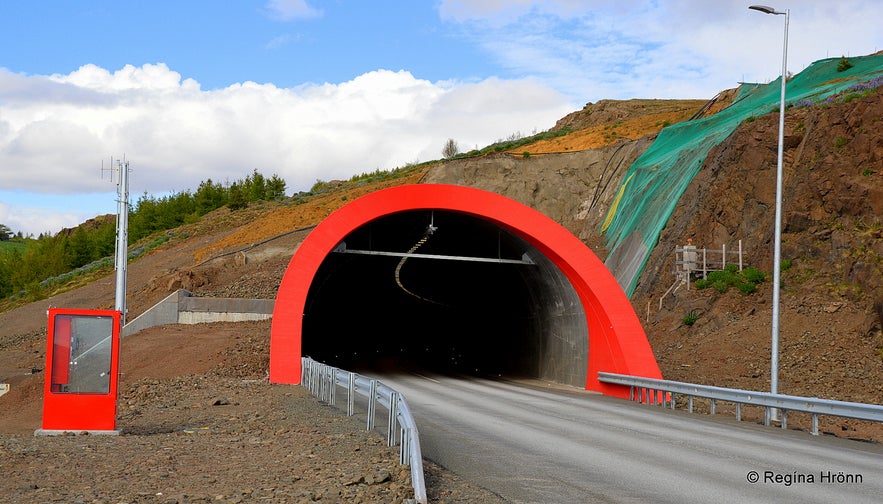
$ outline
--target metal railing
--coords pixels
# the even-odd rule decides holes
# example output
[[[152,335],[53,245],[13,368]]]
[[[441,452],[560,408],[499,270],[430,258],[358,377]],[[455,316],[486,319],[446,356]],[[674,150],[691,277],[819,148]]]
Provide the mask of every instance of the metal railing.
[[[693,398],[698,397],[710,400],[709,413],[715,415],[716,401],[734,403],[736,408],[736,420],[741,421],[743,405],[764,407],[764,424],[769,427],[773,410],[779,410],[781,414],[780,420],[782,429],[787,428],[787,411],[802,412],[812,414],[812,435],[818,435],[818,416],[825,415],[850,418],[869,421],[883,422],[883,405],[879,405],[794,396],[719,387],[609,373],[599,371],[599,380],[605,383],[621,385],[630,387],[630,400],[646,404],[657,404],[663,407],[669,406],[674,410],[676,395],[687,396],[688,412],[693,412]]]
[[[302,357],[302,385],[320,400],[335,407],[338,387],[342,387],[346,393],[347,415],[352,417],[355,413],[355,400],[356,394],[367,399],[367,431],[375,429],[376,412],[378,404],[387,409],[387,446],[400,446],[400,464],[409,466],[416,502],[423,504],[427,503],[422,457],[417,427],[404,396],[380,381],[314,361],[308,357]]]
[[[728,264],[736,264],[739,272],[743,270],[744,258],[741,239],[736,250],[728,250],[726,244],[722,244],[719,250],[700,248],[690,245],[675,248],[675,255],[676,275],[689,279],[689,275],[701,273],[703,278],[707,278],[709,271],[718,271],[725,270]],[[730,256],[736,256],[736,261],[728,260]]]

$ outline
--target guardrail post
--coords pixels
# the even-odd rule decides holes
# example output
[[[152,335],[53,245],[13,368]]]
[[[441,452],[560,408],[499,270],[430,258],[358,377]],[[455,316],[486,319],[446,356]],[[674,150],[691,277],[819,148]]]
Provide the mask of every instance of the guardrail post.
[[[819,422],[818,421],[818,414],[814,413],[813,413],[811,419],[812,417],[812,435],[816,435],[815,436],[819,435],[818,426]]]
[[[319,368],[316,374],[316,392],[318,395],[320,401],[325,403],[329,402],[325,400],[325,364],[319,364]]]
[[[377,383],[375,379],[371,379],[370,382],[370,386],[368,402],[368,408],[367,429],[368,431],[373,430],[375,422],[376,403],[377,393]]]
[[[411,436],[410,430],[403,427],[400,430],[401,445],[400,446],[400,465],[410,465]]]
[[[742,417],[742,403],[736,403],[736,419],[737,421],[741,421]]]
[[[309,391],[308,384],[308,373],[310,364],[309,360],[302,356],[302,364],[301,381]]]
[[[786,430],[787,426],[787,410],[782,409],[781,412],[781,428]]]
[[[693,413],[694,398],[691,394],[689,397],[688,395],[688,411],[689,413]]]
[[[387,432],[387,439],[389,448],[396,445],[396,428],[398,409],[398,393],[392,392],[389,399],[389,404]]]
[[[331,367],[329,368],[330,374],[329,387],[330,385],[329,394],[330,403],[332,406],[336,406],[336,394],[337,376],[337,372],[335,368]]]
[[[322,397],[324,402],[328,405],[328,380],[329,368],[327,365],[323,365],[321,374],[320,379],[320,384],[322,391]]]
[[[349,371],[348,384],[347,407],[347,415],[350,416],[354,415],[354,398],[356,391],[356,384],[355,373]]]
[[[711,400],[710,398],[710,415],[714,415],[716,411],[716,400],[712,398]]]

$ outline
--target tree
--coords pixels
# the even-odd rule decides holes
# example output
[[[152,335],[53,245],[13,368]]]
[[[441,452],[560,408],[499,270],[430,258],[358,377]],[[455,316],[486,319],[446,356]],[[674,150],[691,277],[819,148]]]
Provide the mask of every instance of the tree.
[[[229,196],[227,205],[229,209],[234,211],[248,207],[248,202],[244,187],[240,183],[235,182],[229,186]]]
[[[259,173],[255,168],[252,175],[246,178],[244,187],[246,199],[249,201],[261,201],[266,199],[266,181],[263,175]]]
[[[9,240],[12,236],[12,234],[11,229],[7,226],[3,224],[0,224],[0,241],[5,241]]]
[[[222,185],[213,183],[212,179],[208,179],[200,183],[199,187],[194,196],[197,215],[201,216],[223,206],[227,203],[227,194],[226,190]]]
[[[267,181],[266,186],[266,196],[268,200],[281,200],[285,198],[286,184],[284,180],[274,173]]]
[[[82,226],[78,226],[71,236],[62,239],[68,266],[73,269],[89,263],[93,258],[93,245],[87,232]]]
[[[446,142],[442,150],[443,157],[446,159],[451,159],[455,157],[459,152],[459,148],[457,143],[453,138],[449,138]]]

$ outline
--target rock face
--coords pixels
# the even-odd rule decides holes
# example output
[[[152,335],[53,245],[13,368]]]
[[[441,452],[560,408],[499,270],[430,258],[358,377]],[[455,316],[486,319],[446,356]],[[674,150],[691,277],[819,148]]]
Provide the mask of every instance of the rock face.
[[[860,99],[789,109],[786,114],[784,165],[784,206],[782,258],[787,261],[782,275],[779,392],[869,403],[883,402],[883,227],[883,93],[880,89]],[[778,115],[773,113],[742,124],[728,139],[712,150],[663,231],[633,297],[633,305],[641,318],[665,377],[676,380],[767,391],[770,383],[771,310]],[[537,209],[566,226],[604,259],[606,254],[598,231],[627,165],[649,145],[644,140],[589,151],[521,158],[509,155],[452,161],[430,170],[424,181],[462,184],[497,192]],[[674,247],[686,245],[688,237],[701,248],[736,250],[740,239],[748,264],[765,272],[768,280],[752,295],[680,288],[666,295],[675,281]],[[561,120],[559,126],[577,127],[587,121],[628,117],[624,103],[599,103]],[[883,426],[827,419],[829,432],[850,436],[883,439]],[[687,327],[682,321],[691,311],[699,317],[695,325]]]
[[[635,141],[624,140],[605,148],[569,153],[559,153],[525,157],[505,153],[482,157],[456,160],[432,168],[423,179],[423,183],[444,183],[470,186],[504,195],[539,211],[560,223],[602,255],[603,251],[598,230],[627,168],[653,141],[648,138]]]
[[[874,94],[845,103],[831,103],[787,110],[785,129],[782,256],[783,262],[780,325],[780,392],[880,404],[883,400],[883,336],[881,332],[883,291],[883,93],[879,88]],[[633,298],[634,307],[646,318],[646,328],[667,378],[768,391],[770,376],[771,309],[778,114],[771,114],[746,123],[710,153],[702,169],[680,201],[653,254]],[[733,250],[740,239],[749,264],[769,275],[757,293],[747,296],[681,289],[663,299],[663,293],[674,283],[674,247],[684,245],[689,237],[700,247],[719,249],[723,243]],[[856,434],[854,423],[842,421],[831,430],[858,436],[880,436],[880,425]],[[680,320],[692,310],[700,314],[696,325],[687,328]]]
[[[633,99],[631,100],[601,100],[595,103],[587,103],[582,110],[574,112],[557,121],[553,130],[568,128],[575,130],[598,124],[610,123],[657,114],[669,112],[681,112],[686,108],[695,110],[708,103],[704,100],[669,100],[647,99]],[[688,115],[680,119],[685,119]]]

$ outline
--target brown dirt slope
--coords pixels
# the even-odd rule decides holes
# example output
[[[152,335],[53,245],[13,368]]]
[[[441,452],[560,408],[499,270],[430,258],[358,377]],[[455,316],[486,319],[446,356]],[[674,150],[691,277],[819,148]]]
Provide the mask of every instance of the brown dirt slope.
[[[16,416],[4,415],[0,424],[0,494],[4,503],[85,502],[179,503],[242,502],[303,503],[311,502],[402,503],[413,496],[409,468],[398,465],[398,452],[375,433],[364,431],[364,419],[346,417],[339,409],[320,404],[301,387],[269,384],[266,379],[269,321],[203,324],[195,327],[161,325],[123,339],[121,361],[123,365],[117,421],[121,436],[93,436],[33,437],[34,418],[28,413],[34,401],[23,401],[21,394],[3,398],[3,411],[16,410]],[[433,502],[464,503],[501,502],[496,496],[473,486],[437,466],[427,462],[428,493]]]

